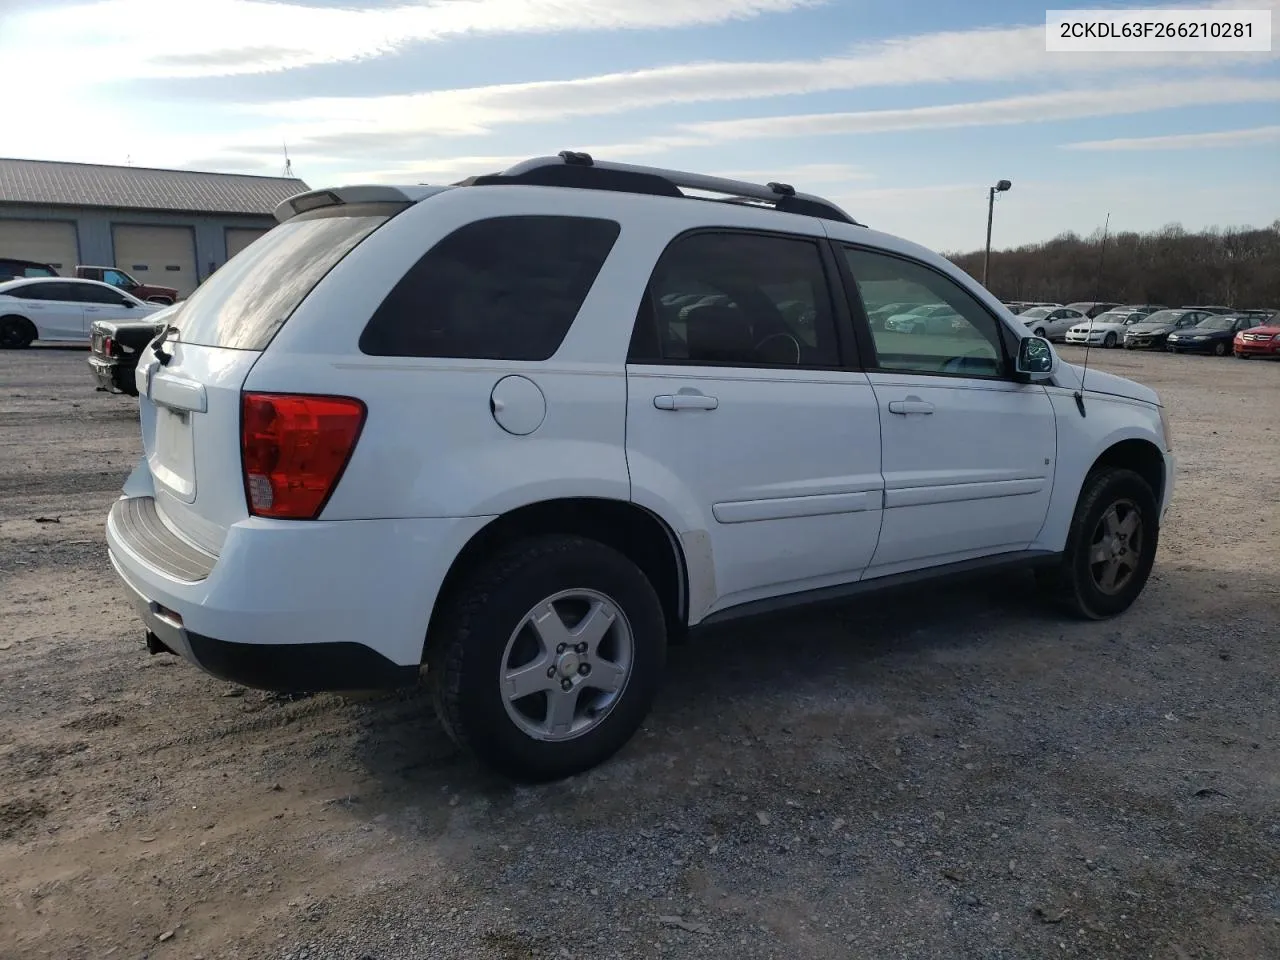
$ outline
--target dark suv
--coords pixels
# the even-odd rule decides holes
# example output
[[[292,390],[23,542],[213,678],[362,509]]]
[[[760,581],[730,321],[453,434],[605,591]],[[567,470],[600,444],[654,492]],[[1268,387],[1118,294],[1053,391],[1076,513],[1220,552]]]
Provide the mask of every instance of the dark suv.
[[[59,277],[57,270],[50,264],[14,258],[0,257],[0,282],[18,279],[41,277]]]

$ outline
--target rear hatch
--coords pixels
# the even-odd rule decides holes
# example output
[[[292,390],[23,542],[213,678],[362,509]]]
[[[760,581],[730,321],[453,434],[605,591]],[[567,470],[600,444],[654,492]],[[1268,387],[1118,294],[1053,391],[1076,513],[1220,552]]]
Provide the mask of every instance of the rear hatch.
[[[252,367],[290,316],[325,274],[362,241],[406,205],[341,204],[310,211],[286,221],[243,250],[212,275],[173,313],[168,331],[145,350],[137,370],[144,454],[154,482],[157,510],[168,525],[197,546],[218,555],[229,527],[249,515],[241,459],[241,388]]]

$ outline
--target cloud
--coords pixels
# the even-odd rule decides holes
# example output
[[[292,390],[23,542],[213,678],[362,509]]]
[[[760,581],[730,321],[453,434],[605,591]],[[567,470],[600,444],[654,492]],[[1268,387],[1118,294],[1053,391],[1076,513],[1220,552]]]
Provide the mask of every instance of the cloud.
[[[603,31],[682,27],[720,23],[822,5],[829,0],[561,0],[412,0],[395,5],[340,8],[261,0],[141,0],[98,0],[77,5],[31,10],[7,18],[0,46],[0,79],[10,70],[60,61],[60,69],[80,80],[227,76],[266,73],[317,65],[356,61],[396,52],[413,44],[469,35]],[[262,37],[287,38],[285,46],[263,45]],[[179,4],[184,16],[174,15]]]
[[[1122,138],[1106,140],[1077,142],[1064,145],[1064,149],[1095,151],[1171,150],[1205,148],[1239,147],[1276,142],[1280,142],[1280,125],[1223,131],[1137,138]]]
[[[1126,87],[1079,89],[982,101],[902,109],[757,117],[681,125],[681,130],[708,143],[757,138],[869,133],[1031,123],[1130,114],[1193,106],[1280,100],[1280,80],[1245,80],[1229,78],[1202,78],[1195,80],[1145,84]]]

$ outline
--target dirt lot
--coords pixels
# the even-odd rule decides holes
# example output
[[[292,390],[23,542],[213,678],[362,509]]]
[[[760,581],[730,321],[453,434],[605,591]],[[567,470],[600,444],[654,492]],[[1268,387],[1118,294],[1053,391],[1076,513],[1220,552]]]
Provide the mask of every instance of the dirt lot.
[[[1149,957],[1156,958],[1280,958],[1280,364],[1094,351],[1093,363],[1158,387],[1168,399],[1181,469],[1152,584],[1128,616],[1102,625],[1066,621],[1038,607],[1022,577],[863,603],[839,612],[730,629],[673,652],[668,688],[643,732],[612,764],[567,784],[517,789],[479,772],[446,743],[423,696],[285,698],[230,687],[168,656],[149,657],[104,556],[103,517],[140,448],[133,400],[93,392],[81,351],[35,350],[0,355],[0,957],[9,958],[351,958],[685,957],[946,958]]]

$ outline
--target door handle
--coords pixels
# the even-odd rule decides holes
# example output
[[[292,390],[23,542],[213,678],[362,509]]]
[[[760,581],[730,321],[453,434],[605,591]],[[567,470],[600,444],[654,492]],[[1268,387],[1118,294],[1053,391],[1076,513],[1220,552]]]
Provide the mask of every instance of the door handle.
[[[888,408],[891,413],[902,415],[917,414],[932,414],[935,408],[933,404],[921,400],[915,397],[910,397],[905,400],[889,402]]]
[[[718,408],[718,398],[697,393],[679,393],[674,395],[660,395],[654,397],[654,406],[660,410],[676,411],[685,410],[713,410]]]

